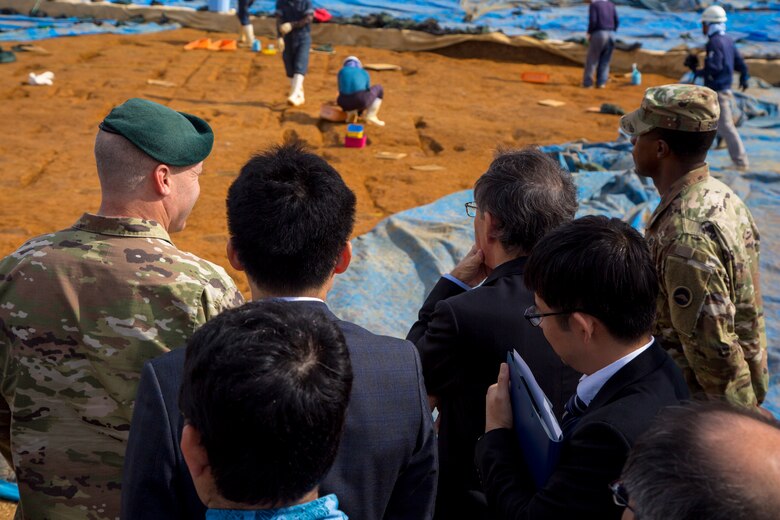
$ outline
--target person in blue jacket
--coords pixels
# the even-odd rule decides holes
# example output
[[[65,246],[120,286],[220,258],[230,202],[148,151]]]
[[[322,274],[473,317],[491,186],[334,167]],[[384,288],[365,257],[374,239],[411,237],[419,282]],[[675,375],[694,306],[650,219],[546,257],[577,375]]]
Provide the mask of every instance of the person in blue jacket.
[[[362,64],[356,56],[350,56],[345,59],[342,69],[338,72],[338,81],[339,95],[336,102],[347,114],[347,122],[355,122],[361,112],[365,111],[365,122],[379,126],[385,126],[384,122],[378,119],[377,114],[382,102],[384,93],[381,85],[375,85],[371,86],[369,74],[363,69]]]
[[[732,86],[734,70],[740,72],[739,86],[744,92],[748,87],[749,74],[747,66],[736,48],[732,39],[725,34],[727,17],[724,9],[719,6],[709,6],[702,14],[702,32],[708,36],[705,61],[703,69],[698,69],[698,58],[693,53],[687,57],[684,64],[692,70],[695,76],[703,78],[705,86],[716,92],[720,106],[720,118],[718,124],[718,138],[725,141],[731,158],[736,169],[743,171],[747,170],[749,165],[746,150],[735,126],[732,108],[734,101]]]
[[[614,48],[614,33],[618,30],[619,21],[615,6],[610,0],[591,0],[589,11],[589,23],[587,33],[589,43],[585,66],[582,86],[590,89],[593,85],[593,76],[596,71],[596,86],[603,89],[608,81],[610,63]]]

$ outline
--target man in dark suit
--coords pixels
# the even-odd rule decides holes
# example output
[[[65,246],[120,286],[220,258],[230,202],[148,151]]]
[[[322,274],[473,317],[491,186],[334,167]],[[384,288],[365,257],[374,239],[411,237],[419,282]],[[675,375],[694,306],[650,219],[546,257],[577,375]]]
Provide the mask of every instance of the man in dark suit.
[[[560,459],[551,477],[541,489],[537,489],[521,453],[513,424],[509,393],[508,367],[502,363],[497,383],[488,389],[485,434],[477,444],[476,460],[490,507],[498,519],[620,518],[623,512],[613,501],[609,485],[618,478],[633,443],[663,407],[677,404],[688,397],[688,390],[679,368],[651,336],[658,285],[654,266],[648,247],[640,234],[620,220],[589,216],[566,224],[551,232],[538,243],[528,261],[524,277],[527,287],[534,292],[535,304],[526,310],[525,317],[533,326],[540,326],[555,352],[567,364],[585,374],[567,404],[561,424],[563,435]]]
[[[563,364],[550,348],[541,331],[518,317],[518,310],[533,305],[533,294],[523,284],[523,273],[527,258],[537,241],[552,229],[573,218],[577,207],[575,188],[569,174],[563,171],[556,161],[535,147],[521,150],[500,152],[474,186],[476,202],[467,204],[467,214],[474,218],[475,246],[453,270],[441,278],[426,300],[407,338],[415,343],[420,352],[427,391],[440,412],[439,443],[440,468],[436,518],[445,519],[483,514],[484,506],[472,500],[469,491],[480,488],[473,461],[475,443],[484,431],[485,395],[508,351],[516,348],[528,363],[560,417],[566,399],[575,391],[579,374]]]
[[[355,197],[335,170],[322,159],[296,145],[284,145],[254,157],[244,167],[228,192],[229,262],[237,269],[246,271],[253,300],[272,298],[286,300],[292,304],[322,311],[343,330],[355,374],[343,437],[334,465],[321,484],[322,494],[337,493],[341,509],[352,518],[364,520],[430,518],[436,491],[437,457],[431,415],[427,404],[418,354],[410,342],[376,335],[332,315],[324,301],[336,275],[346,271],[351,259],[350,235],[354,225]],[[205,508],[198,499],[179,448],[183,421],[177,405],[185,350],[179,349],[148,363],[144,368],[137,398],[124,471],[122,502],[122,519],[203,519]]]

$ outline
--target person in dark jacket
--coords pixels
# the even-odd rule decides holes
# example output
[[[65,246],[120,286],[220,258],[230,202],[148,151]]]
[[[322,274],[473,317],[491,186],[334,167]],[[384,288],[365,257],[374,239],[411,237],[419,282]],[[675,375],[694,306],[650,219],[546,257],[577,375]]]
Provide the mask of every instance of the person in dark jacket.
[[[702,31],[708,38],[704,68],[698,69],[698,58],[692,54],[686,58],[685,65],[691,69],[695,76],[703,77],[704,85],[717,93],[720,110],[717,137],[725,141],[731,158],[737,170],[746,171],[749,166],[746,150],[735,126],[733,112],[734,97],[732,87],[734,71],[737,70],[740,74],[739,85],[744,92],[748,87],[749,75],[747,66],[738,51],[732,39],[725,34],[727,17],[724,9],[719,6],[709,6],[702,14]]]
[[[370,85],[370,78],[368,73],[363,69],[361,61],[356,56],[350,56],[345,59],[342,69],[338,72],[338,81],[339,95],[336,102],[347,114],[347,122],[356,122],[359,114],[365,110],[365,122],[379,126],[384,126],[384,122],[378,119],[377,114],[383,100],[384,92],[381,85]]]
[[[276,22],[278,37],[277,44],[282,53],[286,74],[290,81],[290,90],[287,100],[288,104],[295,106],[303,105],[305,101],[303,82],[308,69],[309,56],[311,44],[310,26],[313,21],[314,11],[311,0],[276,0]]]
[[[640,234],[621,220],[598,216],[587,216],[562,225],[549,233],[537,243],[527,263],[524,278],[526,285],[534,294],[535,304],[526,309],[524,316],[531,325],[540,327],[556,354],[568,365],[585,374],[565,406],[566,410],[560,423],[563,434],[559,460],[547,482],[538,489],[524,457],[515,431],[509,392],[509,372],[506,364],[501,365],[498,380],[487,392],[485,433],[477,443],[475,458],[492,512],[491,517],[499,520],[620,519],[624,509],[614,503],[608,486],[617,479],[636,439],[648,428],[659,411],[690,397],[681,370],[651,334],[655,313],[658,284],[654,263],[648,246]]]
[[[596,87],[604,88],[609,76],[609,67],[614,47],[614,32],[618,29],[619,21],[615,6],[610,0],[592,0],[589,9],[589,23],[587,33],[589,43],[583,78],[583,87],[588,88],[593,87],[593,76],[596,71]]]
[[[499,152],[485,173],[477,180],[474,190],[475,201],[467,204],[466,211],[474,220],[475,246],[449,274],[444,274],[427,297],[407,338],[415,343],[420,353],[427,392],[438,408],[441,417],[438,440],[440,453],[439,494],[437,500],[436,519],[479,518],[485,508],[471,491],[481,489],[473,462],[474,446],[484,431],[485,394],[510,350],[517,350],[530,367],[559,416],[567,399],[575,390],[580,374],[562,363],[552,350],[540,330],[519,317],[518,313],[533,303],[533,294],[523,284],[523,273],[528,256],[542,237],[557,226],[572,219],[577,208],[575,187],[570,175],[562,170],[557,162],[537,148]]]

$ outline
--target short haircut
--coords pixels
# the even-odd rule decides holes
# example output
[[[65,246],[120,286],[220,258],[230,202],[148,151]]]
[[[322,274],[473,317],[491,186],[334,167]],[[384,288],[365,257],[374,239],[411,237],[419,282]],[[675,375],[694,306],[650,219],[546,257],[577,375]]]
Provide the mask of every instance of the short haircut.
[[[557,161],[536,147],[528,147],[520,150],[499,150],[485,173],[476,181],[474,189],[475,199],[479,211],[488,211],[496,220],[500,234],[499,239],[505,249],[512,250],[518,248],[529,254],[539,239],[552,229],[573,218],[577,209],[576,189],[569,173],[563,170]]]
[[[243,168],[229,189],[227,199],[227,220],[233,246],[250,278],[260,286],[277,294],[294,295],[302,291],[319,287],[327,281],[354,227],[356,200],[354,193],[348,188],[337,171],[321,158],[305,149],[301,144],[293,143],[274,147],[253,157]]]
[[[776,520],[780,506],[776,485],[762,477],[770,478],[765,472],[773,465],[769,460],[766,468],[754,467],[752,476],[747,474],[739,466],[750,463],[720,454],[726,445],[739,446],[752,441],[738,435],[737,422],[752,421],[778,430],[778,424],[749,410],[722,402],[715,401],[668,408],[663,411],[653,424],[635,443],[625,465],[621,479],[631,499],[632,506],[638,519],[713,520]],[[772,478],[777,482],[778,472],[775,468]],[[714,435],[718,437],[715,443],[708,439]]]
[[[525,267],[524,279],[527,287],[534,292],[550,307],[561,311],[579,309],[599,319],[617,340],[634,341],[649,333],[654,321],[659,282],[648,246],[642,236],[630,226],[618,219],[599,216],[586,216],[565,224],[547,234],[536,246]]]
[[[318,485],[334,461],[340,439],[353,378],[349,356],[341,330],[322,313],[293,303],[268,300],[245,304],[241,307],[223,312],[197,330],[188,342],[180,398],[180,408],[185,418],[199,433],[219,493],[228,500],[244,504],[287,504],[298,500]]]
[[[655,128],[651,131],[654,132],[658,138],[666,142],[673,154],[682,159],[693,161],[704,160],[717,134],[717,130],[706,131],[702,132],[692,132],[675,130],[663,128]]]
[[[161,162],[151,157],[124,137],[118,134],[100,130],[96,136],[94,152],[99,179],[103,190],[118,196],[131,194]],[[169,166],[171,173],[176,174],[191,168],[193,166]]]

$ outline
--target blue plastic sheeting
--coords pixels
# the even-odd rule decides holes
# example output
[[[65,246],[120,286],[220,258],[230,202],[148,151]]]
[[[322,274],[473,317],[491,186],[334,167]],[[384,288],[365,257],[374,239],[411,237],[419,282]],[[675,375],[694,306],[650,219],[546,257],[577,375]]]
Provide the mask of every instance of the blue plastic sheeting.
[[[72,36],[109,33],[114,34],[143,34],[181,28],[179,23],[169,23],[163,24],[153,23],[123,23],[118,25],[115,20],[87,20],[76,18],[63,18],[33,17],[17,15],[0,15],[0,41],[31,41],[66,36]]]
[[[0,480],[0,499],[5,500],[17,502],[19,501],[19,493],[17,484],[3,480]]]
[[[473,200],[473,193],[468,190],[449,195],[433,203],[394,215],[380,222],[373,231],[353,239],[354,258],[349,271],[337,277],[328,301],[336,313],[375,332],[403,338],[417,318],[417,311],[441,274],[447,272],[463,257],[473,244],[472,220],[465,215],[464,203]],[[761,232],[761,281],[766,319],[772,386],[767,406],[780,417],[780,265],[780,118],[777,105],[741,95],[739,102],[744,107],[750,106],[767,114],[750,120],[739,128],[750,158],[750,173],[740,174],[728,168],[731,162],[726,150],[712,150],[708,158],[712,172],[731,186],[750,208]],[[578,143],[542,148],[557,158],[575,176],[580,204],[578,215],[602,214],[621,218],[640,229],[659,201],[657,191],[647,179],[641,179],[632,171],[631,145],[625,139],[611,143]],[[775,102],[780,101],[780,89],[770,89],[758,94]],[[605,171],[590,171],[600,166]]]

